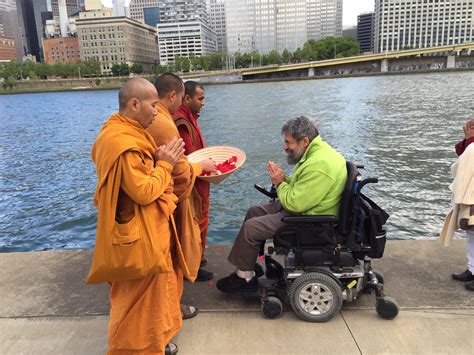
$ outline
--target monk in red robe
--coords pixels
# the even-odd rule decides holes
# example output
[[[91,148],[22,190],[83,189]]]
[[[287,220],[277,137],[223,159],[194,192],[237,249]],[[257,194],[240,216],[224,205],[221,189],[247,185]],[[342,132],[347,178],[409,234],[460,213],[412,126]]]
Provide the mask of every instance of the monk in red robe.
[[[198,121],[200,111],[204,105],[205,95],[203,86],[194,81],[187,81],[184,83],[185,89],[185,95],[181,106],[174,116],[174,120],[179,132],[180,136],[185,142],[185,154],[188,155],[195,151],[206,147]],[[207,281],[213,279],[213,273],[202,269],[207,263],[207,259],[204,255],[209,222],[210,202],[210,184],[203,180],[197,178],[194,187],[200,197],[201,202],[199,224],[203,255],[202,253],[201,265],[197,276],[196,281]]]

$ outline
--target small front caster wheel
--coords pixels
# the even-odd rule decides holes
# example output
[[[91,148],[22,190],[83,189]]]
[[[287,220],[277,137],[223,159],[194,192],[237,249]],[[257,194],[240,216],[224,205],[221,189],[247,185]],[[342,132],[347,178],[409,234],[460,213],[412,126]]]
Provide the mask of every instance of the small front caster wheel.
[[[283,305],[281,301],[281,300],[276,297],[270,296],[272,297],[268,297],[268,300],[262,301],[262,311],[265,317],[268,318],[273,319],[277,318],[281,316],[283,312]]]
[[[376,310],[380,317],[384,319],[390,320],[395,318],[398,314],[399,312],[399,308],[398,304],[393,298],[387,297],[382,297],[378,299],[377,298],[376,306]]]

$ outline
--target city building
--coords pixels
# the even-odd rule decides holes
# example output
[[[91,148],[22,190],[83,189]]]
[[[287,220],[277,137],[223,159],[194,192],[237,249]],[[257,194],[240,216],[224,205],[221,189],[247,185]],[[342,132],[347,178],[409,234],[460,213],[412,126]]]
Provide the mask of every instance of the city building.
[[[215,32],[208,26],[201,21],[187,21],[185,22],[163,23],[157,24],[157,29],[159,52],[159,61],[161,65],[167,65],[175,60],[176,56],[186,57],[195,56],[203,56],[211,54],[217,50],[217,44]]]
[[[77,12],[81,10],[81,1],[75,0],[65,0],[67,11],[67,15],[70,16]],[[59,1],[63,1],[61,0],[51,0],[51,6],[54,18],[55,17],[59,17]]]
[[[115,17],[122,16],[126,16],[125,4],[125,0],[112,0],[113,6],[113,16]]]
[[[217,50],[225,52],[227,51],[226,37],[225,8],[225,0],[208,0],[207,5],[208,17],[209,23],[209,27],[216,33],[217,45]]]
[[[361,53],[372,53],[374,50],[374,12],[370,12],[362,14],[358,15],[357,34],[357,40],[359,44]]]
[[[133,19],[149,24],[145,20],[145,10],[146,8],[149,18],[154,12],[155,16],[157,11],[158,15],[159,20],[159,7],[160,0],[131,0],[129,4],[130,12],[130,17]],[[154,22],[154,19],[148,19],[149,22],[152,21]],[[151,11],[148,9],[158,9],[158,10]],[[154,26],[157,24],[153,25]]]
[[[342,22],[343,0],[306,0],[307,10],[306,16],[307,32],[307,40],[313,39],[317,40],[332,36],[342,36]],[[293,0],[298,1],[302,0]]]
[[[208,16],[206,4],[205,0],[159,0],[160,14],[160,23],[184,22],[189,21],[194,21],[198,20],[202,22],[206,25],[208,24]]]
[[[342,36],[345,37],[350,37],[356,39],[357,39],[357,26],[349,26],[351,27],[344,28],[342,32]]]
[[[154,71],[158,56],[158,51],[156,33],[156,29],[138,21],[125,17],[96,17],[86,18],[81,16],[76,21],[77,34],[80,46],[80,56],[82,60],[98,60],[101,64],[101,72],[105,74],[110,73],[113,65],[116,64],[126,63],[130,65],[137,64],[141,64],[145,72],[149,72]]]
[[[143,11],[144,20],[143,22],[148,25],[154,27],[159,23],[160,23],[160,9],[157,7],[151,7],[149,8],[144,8]]]
[[[78,63],[80,60],[80,53],[79,42],[78,38],[74,37],[56,37],[58,38],[43,39],[43,43],[44,57],[45,61],[50,64],[63,63]]]
[[[0,35],[0,62],[9,61],[13,60],[17,58],[16,51],[16,47],[15,38],[11,37],[7,37],[2,35]]]
[[[292,51],[302,47],[307,40],[313,39],[317,40],[331,36],[342,36],[342,0],[249,0],[241,1],[225,0],[227,49],[229,53],[248,53],[256,50],[265,55],[272,50],[276,50],[281,53],[286,49]]]
[[[432,47],[470,42],[474,42],[474,0],[376,0],[375,5],[374,45],[376,52],[396,51],[411,48],[419,48]]]
[[[48,12],[47,0],[18,0],[17,3],[18,21],[19,27],[23,37],[22,45],[23,45],[25,55],[30,54],[34,56],[38,62],[41,60],[43,55],[42,40],[44,33],[44,14]]]
[[[23,49],[23,40],[24,32],[20,26],[19,21],[19,16],[17,7],[16,0],[4,0],[0,2],[0,24],[1,36],[9,38],[13,38],[15,42],[16,54],[16,59],[21,60],[26,53]]]
[[[102,7],[102,1],[100,0],[85,0],[84,6],[84,10],[86,11],[95,10],[100,10]]]

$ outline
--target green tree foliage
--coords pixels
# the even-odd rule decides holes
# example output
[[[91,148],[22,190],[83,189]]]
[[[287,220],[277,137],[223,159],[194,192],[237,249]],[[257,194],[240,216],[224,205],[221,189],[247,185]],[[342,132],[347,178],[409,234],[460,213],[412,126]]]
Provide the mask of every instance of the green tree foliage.
[[[130,67],[130,71],[135,74],[142,74],[144,70],[142,64],[136,63],[135,63]]]
[[[283,64],[287,64],[290,63],[291,57],[291,56],[288,50],[285,48],[282,54],[282,62]]]
[[[272,50],[268,55],[268,63],[272,65],[272,64],[275,65],[275,64],[278,65],[281,63],[281,57],[279,53],[275,50]]]

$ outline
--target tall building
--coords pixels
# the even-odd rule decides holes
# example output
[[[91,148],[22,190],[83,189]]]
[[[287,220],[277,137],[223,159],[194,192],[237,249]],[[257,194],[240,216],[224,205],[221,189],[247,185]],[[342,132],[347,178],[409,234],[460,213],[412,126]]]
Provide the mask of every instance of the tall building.
[[[19,26],[21,29],[24,40],[23,43],[25,54],[31,54],[35,57],[37,61],[41,61],[43,54],[42,43],[42,39],[44,35],[45,26],[44,15],[47,11],[47,0],[17,0]]]
[[[255,50],[265,54],[274,49],[281,53],[285,49],[293,51],[302,46],[307,40],[314,39],[318,40],[330,36],[342,36],[342,0],[245,0],[239,1],[225,0],[226,16],[227,48],[230,53],[239,52],[243,53]]]
[[[216,34],[217,42],[217,50],[226,52],[227,50],[226,38],[225,7],[225,0],[208,0],[207,5],[209,24],[210,28],[213,29]]]
[[[120,16],[126,16],[125,4],[125,0],[112,0],[113,6],[113,16],[117,17]]]
[[[21,27],[19,21],[20,14],[18,11],[16,0],[0,0],[0,16],[1,32],[2,36],[14,39],[15,43],[16,59],[21,59],[26,54],[23,48],[24,31]],[[9,44],[5,44],[6,47]]]
[[[116,64],[126,63],[130,65],[135,64],[141,64],[146,72],[154,70],[158,56],[158,51],[156,35],[156,29],[152,27],[132,19],[124,17],[83,17],[76,20],[77,33],[80,45],[80,55],[82,60],[98,60],[101,64],[101,73],[110,73],[113,65]]]
[[[209,26],[200,21],[188,21],[186,22],[163,23],[157,24],[157,30],[159,50],[159,60],[161,65],[166,65],[175,60],[176,56],[186,57],[195,56],[203,56],[211,54],[217,50],[217,45],[215,33]]]
[[[145,20],[145,9],[158,9],[158,14],[159,12],[159,5],[160,1],[158,0],[131,0],[129,4],[130,12],[130,17],[133,19],[146,23]]]
[[[79,11],[80,11],[81,7],[80,8],[81,2],[82,1],[74,0],[66,0],[66,5],[68,17],[75,13]],[[51,0],[51,5],[54,18],[55,17],[59,17],[59,7],[58,2],[61,0]]]
[[[343,0],[306,0],[307,10],[306,18],[307,28],[307,35],[308,39],[322,39],[331,36],[342,36],[342,22]]]
[[[84,10],[86,11],[91,10],[100,10],[102,7],[102,1],[100,0],[85,0],[84,6]]]
[[[375,7],[375,39],[374,43],[376,52],[395,51],[410,48],[418,48],[442,46],[474,41],[474,0],[376,0]]]
[[[374,12],[370,12],[362,14],[358,15],[357,34],[357,40],[359,44],[361,53],[372,52],[374,51]]]

